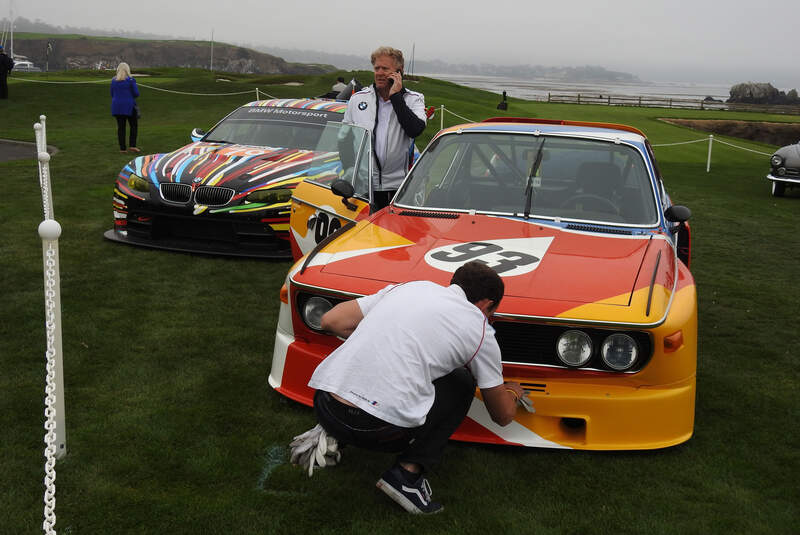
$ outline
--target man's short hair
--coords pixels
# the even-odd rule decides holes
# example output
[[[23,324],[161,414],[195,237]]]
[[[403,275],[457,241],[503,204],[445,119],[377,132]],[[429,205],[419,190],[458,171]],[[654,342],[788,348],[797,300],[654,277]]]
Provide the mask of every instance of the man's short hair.
[[[398,69],[403,70],[404,68],[404,60],[402,51],[391,47],[383,46],[376,49],[371,55],[371,63],[374,67],[375,62],[377,58],[383,56],[387,56],[393,59],[396,64]]]
[[[337,81],[343,83],[345,82],[344,78],[340,76],[340,77],[337,78]]]
[[[455,284],[461,287],[464,291],[468,300],[473,304],[483,299],[489,299],[494,302],[493,308],[496,308],[503,296],[504,292],[504,284],[501,278],[494,270],[483,263],[475,261],[471,261],[459,267],[453,275],[450,284]]]

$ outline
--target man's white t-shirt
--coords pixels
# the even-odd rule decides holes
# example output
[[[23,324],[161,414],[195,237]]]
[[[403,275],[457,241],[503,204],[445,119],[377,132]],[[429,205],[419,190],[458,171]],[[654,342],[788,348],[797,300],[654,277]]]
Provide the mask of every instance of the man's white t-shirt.
[[[493,329],[480,309],[467,300],[463,290],[457,284],[446,287],[425,280],[385,287],[377,293],[357,300],[364,317],[352,335],[317,367],[309,382],[310,387],[334,393],[365,411],[389,423],[403,427],[417,427],[423,424],[434,400],[435,390],[432,382],[458,368],[467,366],[481,389],[494,387],[503,383],[501,356]]]

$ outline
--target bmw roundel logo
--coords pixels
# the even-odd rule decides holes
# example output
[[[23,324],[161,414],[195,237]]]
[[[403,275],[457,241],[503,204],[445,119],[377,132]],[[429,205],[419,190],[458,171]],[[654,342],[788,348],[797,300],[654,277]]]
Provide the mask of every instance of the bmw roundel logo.
[[[364,110],[366,109],[368,105],[367,103],[362,101],[358,105],[358,109],[363,111]]]
[[[195,177],[193,180],[194,183],[200,183],[202,180],[202,178],[200,177]]]

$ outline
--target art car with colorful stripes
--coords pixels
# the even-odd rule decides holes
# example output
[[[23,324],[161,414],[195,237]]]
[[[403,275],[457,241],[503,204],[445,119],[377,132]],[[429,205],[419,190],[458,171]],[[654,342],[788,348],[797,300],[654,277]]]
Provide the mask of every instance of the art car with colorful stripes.
[[[341,301],[376,292],[387,285],[425,278],[446,286],[455,270],[468,261],[482,261],[497,271],[505,283],[505,295],[491,321],[501,350],[505,380],[521,382],[535,411],[519,409],[512,424],[502,428],[492,421],[477,389],[466,419],[452,437],[457,440],[521,446],[591,450],[644,450],[670,447],[689,440],[694,430],[697,347],[697,297],[690,266],[690,209],[672,203],[648,140],[640,130],[625,125],[537,119],[498,118],[449,128],[438,133],[413,167],[389,206],[376,210],[370,203],[371,158],[357,157],[352,172],[334,180],[307,178],[293,192],[291,226],[293,246],[299,260],[290,270],[283,286],[269,382],[280,394],[310,406],[314,392],[306,385],[315,367],[343,341],[321,330],[320,316]],[[370,154],[369,135],[363,134],[361,154]]]
[[[336,138],[328,141],[325,135],[327,124],[340,124],[347,102],[318,99],[272,99],[251,102],[234,110],[207,132],[195,128],[191,134],[192,143],[171,152],[138,156],[124,167],[117,177],[113,194],[114,227],[103,234],[110,240],[142,246],[188,252],[267,258],[291,258],[288,227],[291,192],[304,177],[338,177],[341,170],[337,151],[331,151],[325,144],[336,146]]]

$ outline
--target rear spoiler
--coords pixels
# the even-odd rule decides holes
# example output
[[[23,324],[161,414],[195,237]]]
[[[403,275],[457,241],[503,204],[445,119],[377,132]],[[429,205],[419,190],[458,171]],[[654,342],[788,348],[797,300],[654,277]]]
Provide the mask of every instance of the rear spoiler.
[[[513,117],[494,117],[481,121],[484,123],[515,123],[538,124],[558,125],[581,126],[604,128],[628,131],[646,137],[644,133],[633,127],[625,125],[613,123],[590,122],[578,121],[533,118]]]

